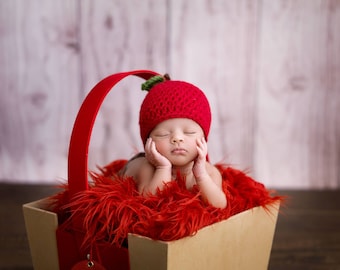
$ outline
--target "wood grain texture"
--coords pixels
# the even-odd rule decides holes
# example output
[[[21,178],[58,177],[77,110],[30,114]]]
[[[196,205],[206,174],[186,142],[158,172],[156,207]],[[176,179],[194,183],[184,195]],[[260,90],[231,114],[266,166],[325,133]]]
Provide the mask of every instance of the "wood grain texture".
[[[340,64],[340,35],[338,29],[340,22],[340,1],[310,1],[262,1],[261,30],[261,38],[258,104],[258,116],[255,157],[256,165],[256,177],[273,186],[308,187],[339,187],[340,181],[339,176],[340,148],[339,131],[340,82],[339,78]]]
[[[82,74],[82,89],[90,90],[98,81],[110,74],[125,71],[141,69],[148,69],[163,73],[166,69],[167,58],[166,54],[167,42],[167,11],[166,1],[153,0],[143,1],[134,0],[130,1],[121,0],[117,1],[102,1],[96,2],[90,0],[81,2]],[[111,91],[101,108],[94,127],[89,154],[89,167],[95,169],[96,165],[104,165],[116,158],[124,158],[128,159],[143,148],[139,134],[138,117],[140,105],[146,93],[141,90],[142,79],[127,78]]]
[[[150,69],[162,73],[169,72],[172,78],[189,81],[203,89],[211,103],[213,122],[209,138],[209,156],[213,162],[224,161],[238,168],[248,170],[255,178],[271,187],[290,188],[328,187],[339,188],[340,122],[337,111],[340,105],[340,39],[338,30],[340,23],[340,2],[336,0],[274,0],[248,1],[198,0],[193,3],[183,0],[100,0],[96,1],[88,0],[2,0],[0,4],[0,68],[1,95],[0,102],[0,181],[55,182],[57,178],[67,178],[67,157],[69,137],[76,114],[84,97],[98,81],[113,73],[137,69]],[[139,88],[142,80],[129,77],[109,94],[100,111],[95,124],[89,152],[89,169],[95,169],[96,164],[103,165],[115,158],[128,158],[143,148],[139,136],[138,117],[139,107],[145,95]]]
[[[256,63],[258,6],[256,1],[210,1],[206,0],[196,1],[194,5],[187,1],[171,1],[171,49],[170,53],[171,73],[173,77],[192,82],[201,88],[206,94],[211,104],[213,117],[213,122],[209,138],[209,154],[212,162],[223,161],[243,169],[253,166],[253,132],[255,121],[254,117],[256,108],[254,103],[256,96]]]
[[[1,23],[0,53],[1,71],[0,75],[1,87],[0,112],[1,116],[0,142],[0,169],[1,179],[11,179],[19,181],[40,181],[44,179],[62,177],[66,167],[67,153],[66,148],[74,116],[79,107],[78,91],[79,87],[78,56],[78,45],[76,23],[76,1],[61,1],[57,3],[51,0],[47,1],[31,0],[25,1],[0,1]]]

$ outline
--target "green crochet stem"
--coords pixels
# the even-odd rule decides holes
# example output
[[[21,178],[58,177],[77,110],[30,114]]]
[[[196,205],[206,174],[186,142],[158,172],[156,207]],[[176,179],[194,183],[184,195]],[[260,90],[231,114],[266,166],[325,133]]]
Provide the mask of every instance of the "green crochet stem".
[[[170,78],[168,74],[166,74],[163,76],[159,75],[151,77],[151,78],[142,84],[141,89],[146,91],[150,91],[151,88],[155,85],[161,82],[168,80],[170,80]]]

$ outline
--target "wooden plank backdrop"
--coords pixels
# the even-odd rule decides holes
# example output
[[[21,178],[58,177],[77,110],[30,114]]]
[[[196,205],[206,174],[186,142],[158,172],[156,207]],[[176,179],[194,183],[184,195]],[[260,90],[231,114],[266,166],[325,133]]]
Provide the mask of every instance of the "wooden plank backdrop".
[[[25,181],[32,182],[55,178],[63,175],[67,166],[67,142],[69,138],[75,115],[81,103],[79,95],[80,84],[79,77],[79,55],[77,5],[77,1],[56,1],[50,0],[46,1],[32,0],[27,1],[15,0],[13,1],[0,1],[0,59],[1,67],[0,80],[1,84],[0,115],[0,179],[8,181]]]
[[[339,119],[340,97],[340,26],[340,1],[307,0],[275,1],[266,0],[262,2],[261,21],[261,34],[259,56],[258,90],[257,129],[255,140],[254,165],[256,176],[268,182],[274,181],[275,186],[310,187],[340,187],[339,167],[340,163],[340,123]]]
[[[211,104],[213,117],[213,122],[209,139],[209,155],[214,162],[222,161],[242,169],[252,168],[253,160],[254,117],[256,92],[256,62],[258,6],[257,1],[196,1],[194,6],[188,1],[181,1],[172,1],[171,12],[172,16],[171,25],[171,48],[177,48],[171,51],[170,61],[171,65],[171,72],[174,76],[194,83],[204,89]]]
[[[93,86],[109,74],[136,69],[151,69],[162,73],[169,72],[172,78],[192,82],[204,90],[212,105],[213,122],[209,140],[209,154],[212,162],[224,161],[238,168],[246,170],[258,180],[273,188],[340,188],[340,122],[337,111],[340,105],[340,34],[340,0],[263,0],[251,1],[199,0],[195,1],[175,0],[101,0],[97,1],[85,0],[1,0],[0,5],[0,81],[1,85],[0,112],[0,182],[33,182],[52,183],[67,178],[67,155],[69,138],[75,117],[82,101]],[[142,81],[136,78],[129,78],[110,93],[104,103],[97,118],[90,146],[89,165],[91,169],[117,158],[127,158],[143,148],[139,138],[138,115],[139,107],[145,94],[139,88]]]
[[[125,71],[141,69],[149,69],[164,73],[166,69],[167,27],[167,8],[165,0],[150,0],[146,1],[132,0],[107,1],[102,0],[97,2],[90,0],[80,2],[81,18],[80,26],[82,50],[81,64],[82,82],[82,88],[87,92],[99,81],[110,74]],[[139,133],[138,118],[139,108],[145,94],[140,87],[143,81],[137,78],[127,78],[111,91],[105,100],[97,118],[94,128],[89,153],[90,168],[94,168],[98,165],[103,165],[114,159],[131,157],[137,152],[143,149]]]

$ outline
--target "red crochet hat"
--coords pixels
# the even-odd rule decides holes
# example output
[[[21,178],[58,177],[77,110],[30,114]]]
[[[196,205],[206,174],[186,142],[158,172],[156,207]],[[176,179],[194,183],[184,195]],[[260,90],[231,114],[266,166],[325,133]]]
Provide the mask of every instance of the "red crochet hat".
[[[195,86],[187,82],[179,81],[165,80],[166,77],[157,76],[152,78],[141,86],[143,90],[149,90],[141,106],[139,118],[140,132],[144,145],[151,131],[161,122],[169,119],[178,118],[187,118],[194,121],[200,125],[207,139],[209,133],[211,121],[211,112],[208,100],[202,91]]]

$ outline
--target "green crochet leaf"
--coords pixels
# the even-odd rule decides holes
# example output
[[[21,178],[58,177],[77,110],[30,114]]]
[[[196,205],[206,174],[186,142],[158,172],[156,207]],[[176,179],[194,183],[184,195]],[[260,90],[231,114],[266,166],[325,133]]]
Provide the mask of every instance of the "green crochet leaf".
[[[142,84],[141,89],[146,91],[150,91],[151,88],[155,85],[161,82],[168,80],[170,80],[170,78],[168,74],[166,74],[163,76],[159,75],[151,77],[150,79],[146,81]]]

